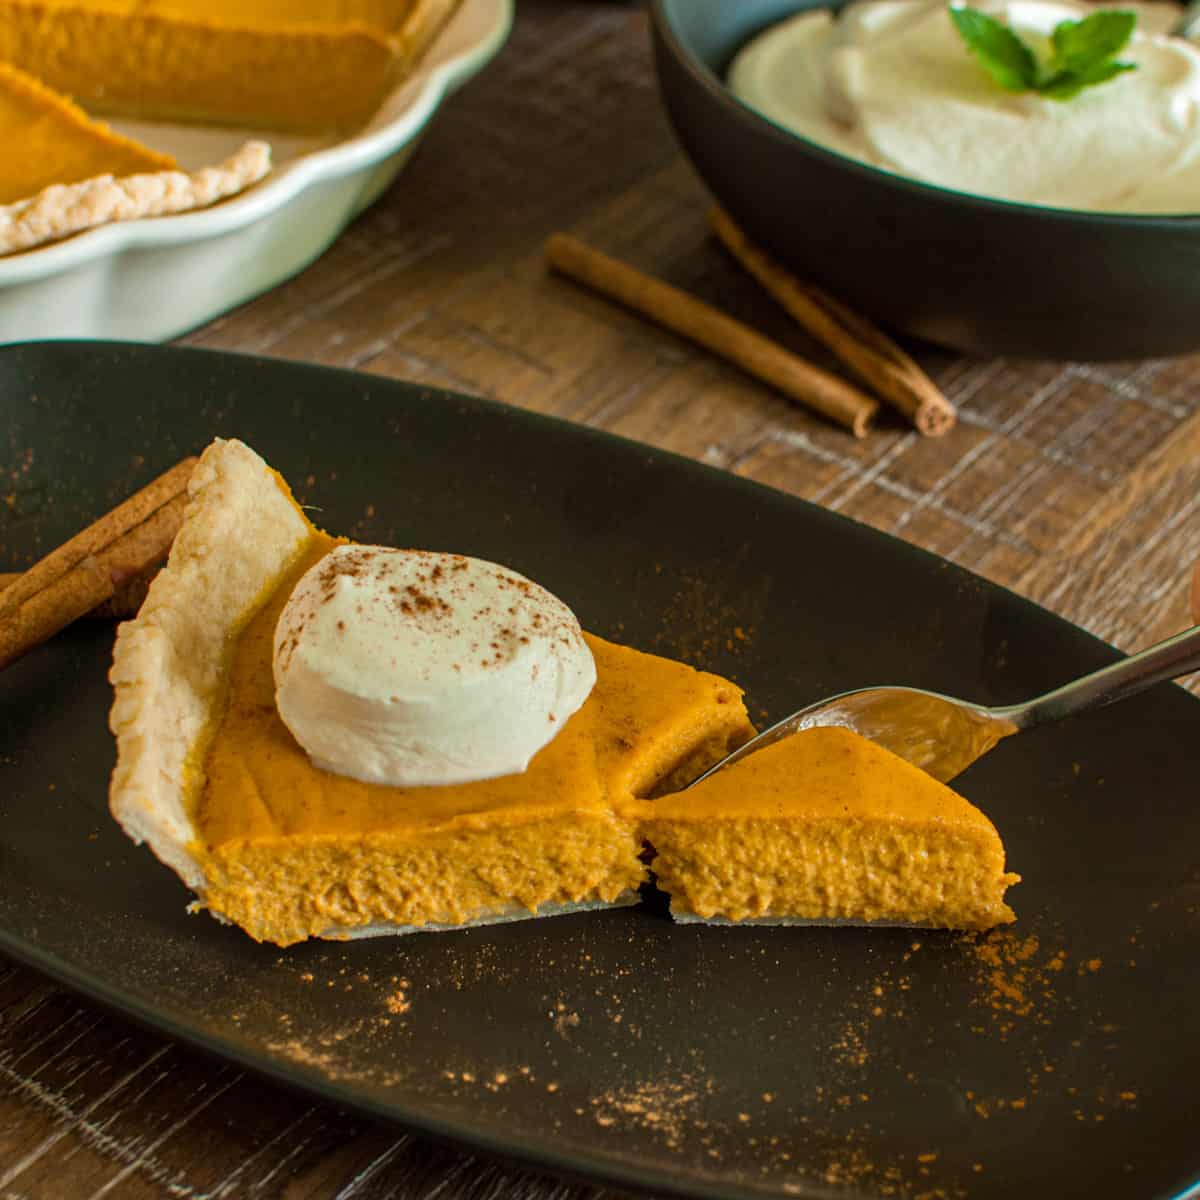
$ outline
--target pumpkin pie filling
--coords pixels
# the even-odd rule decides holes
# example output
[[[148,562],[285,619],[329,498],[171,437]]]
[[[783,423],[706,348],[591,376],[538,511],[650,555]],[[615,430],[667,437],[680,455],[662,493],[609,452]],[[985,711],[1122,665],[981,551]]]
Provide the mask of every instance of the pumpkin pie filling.
[[[368,119],[388,89],[410,70],[453,12],[456,0],[205,0],[0,0],[0,59],[13,62],[97,112],[162,120],[198,121],[268,129],[320,132],[349,128]]]
[[[206,874],[205,904],[260,939],[286,944],[307,936],[353,931],[385,923],[401,926],[453,925],[555,905],[620,902],[646,879],[635,820],[619,811],[623,803],[678,771],[694,776],[752,733],[737,688],[713,675],[588,636],[598,678],[590,697],[523,773],[458,785],[405,788],[369,783],[317,769],[285,727],[276,709],[270,655],[278,616],[299,577],[338,543],[315,532],[310,545],[240,636],[232,655],[226,708],[208,748],[191,817],[196,836],[192,851]]]
[[[71,184],[99,175],[125,175],[174,169],[176,160],[121,135],[91,118],[73,102],[55,92],[30,75],[0,61],[0,140],[5,150],[0,156],[0,206],[15,203],[55,184]]]
[[[675,919],[893,923],[981,930],[1016,919],[1002,896],[1020,877],[1005,873],[1004,847],[991,821],[965,799],[924,772],[863,737],[837,726],[804,730],[748,756],[683,793],[643,806],[642,832],[655,849],[654,868],[660,886],[671,895]]]

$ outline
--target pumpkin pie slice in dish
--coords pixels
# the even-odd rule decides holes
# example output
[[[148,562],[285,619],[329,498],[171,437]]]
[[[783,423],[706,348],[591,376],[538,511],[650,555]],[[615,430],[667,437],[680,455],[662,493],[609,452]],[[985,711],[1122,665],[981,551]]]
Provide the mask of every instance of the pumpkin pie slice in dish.
[[[110,791],[112,813],[131,837],[148,845],[196,893],[198,905],[261,940],[286,945],[312,936],[341,937],[453,927],[632,902],[645,876],[641,831],[627,805],[674,779],[692,777],[751,735],[740,691],[725,679],[581,634],[568,611],[523,608],[528,582],[501,568],[499,607],[468,603],[479,563],[456,556],[412,556],[403,568],[419,572],[408,585],[381,572],[390,552],[342,543],[314,529],[294,502],[284,482],[241,442],[218,441],[206,450],[193,476],[185,523],[137,618],[119,628],[112,671],[118,759]],[[530,693],[547,699],[535,749],[524,770],[503,767],[510,743],[490,733],[523,705],[519,691],[501,709],[485,703],[494,671],[510,682],[525,669]],[[389,680],[385,661],[401,643],[421,661],[406,683],[369,690],[363,680]],[[462,781],[397,787],[379,779],[397,765]],[[480,763],[458,760],[446,734],[451,709]],[[564,672],[573,699],[546,676],[559,653],[579,678]],[[436,662],[439,622],[452,633],[455,661]],[[541,638],[550,657],[528,664],[527,643]],[[309,634],[334,648],[324,659],[309,652]],[[361,624],[344,654],[338,640],[355,620]],[[457,692],[444,681],[460,670],[468,685]],[[375,641],[371,622],[387,618]]]
[[[149,119],[227,124],[235,127],[318,132],[349,128],[367,120],[387,91],[411,71],[457,7],[458,0],[0,0],[0,55],[75,97],[94,111]]]
[[[20,251],[107,223],[180,212],[202,207],[240,191],[263,176],[270,167],[270,150],[264,143],[250,142],[223,164],[191,173],[181,172],[173,158],[114,132],[105,124],[92,120],[81,108],[25,72],[0,61],[0,255]]]
[[[686,791],[643,804],[642,832],[654,849],[653,867],[658,886],[670,894],[675,920],[717,922],[891,924],[981,930],[1016,919],[1003,894],[1020,876],[1006,873],[1004,845],[989,819],[960,795],[894,754],[844,728],[822,727],[802,731],[743,758]]]

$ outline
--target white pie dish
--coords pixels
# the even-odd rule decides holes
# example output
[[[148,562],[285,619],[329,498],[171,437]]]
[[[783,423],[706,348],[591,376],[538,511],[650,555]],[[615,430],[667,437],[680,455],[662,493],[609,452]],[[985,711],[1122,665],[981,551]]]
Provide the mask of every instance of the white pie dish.
[[[390,94],[372,120],[357,134],[337,141],[237,130],[113,120],[112,126],[175,155],[186,170],[224,158],[250,137],[260,137],[272,144],[275,168],[260,184],[212,208],[184,214],[107,225],[43,247],[0,258],[0,343],[57,338],[97,338],[146,341],[166,341],[281,283],[314,260],[355,216],[379,197],[408,160],[444,99],[484,67],[504,43],[513,22],[513,0],[465,0],[430,48],[416,71]]]

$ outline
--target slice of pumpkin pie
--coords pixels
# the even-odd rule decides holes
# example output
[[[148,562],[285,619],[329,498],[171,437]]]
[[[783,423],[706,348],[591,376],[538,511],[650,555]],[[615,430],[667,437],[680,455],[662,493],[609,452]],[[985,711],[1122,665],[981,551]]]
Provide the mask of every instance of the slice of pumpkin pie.
[[[647,843],[658,885],[669,893],[677,920],[884,923],[979,929],[1010,921],[1003,845],[989,820],[962,797],[890,753],[846,730],[820,727],[779,741],[688,789],[688,783],[753,734],[739,689],[726,679],[585,634],[563,603],[510,569],[462,556],[354,545],[313,528],[279,476],[241,442],[217,440],[199,460],[183,527],[137,618],[119,630],[111,675],[116,693],[111,718],[119,752],[110,792],[112,813],[131,837],[147,844],[197,894],[197,904],[261,940],[287,945],[301,940],[449,928],[633,902],[646,876]]]
[[[653,867],[659,886],[671,895],[671,913],[677,920],[768,923],[877,923],[981,930],[1016,919],[1003,894],[1020,877],[1005,871],[1005,850],[991,821],[962,796],[884,748],[842,727],[820,727],[802,731],[749,755],[683,792],[640,805],[642,830],[655,852]]]
[[[206,450],[193,476],[185,523],[137,618],[119,628],[111,677],[116,689],[111,721],[119,750],[110,793],[112,813],[131,837],[144,842],[196,892],[199,905],[261,940],[286,945],[312,936],[341,937],[452,927],[631,902],[645,877],[640,827],[621,805],[674,777],[692,778],[751,734],[739,688],[716,676],[585,635],[562,604],[514,572],[460,557],[352,546],[311,526],[279,477],[242,443],[220,440]]]

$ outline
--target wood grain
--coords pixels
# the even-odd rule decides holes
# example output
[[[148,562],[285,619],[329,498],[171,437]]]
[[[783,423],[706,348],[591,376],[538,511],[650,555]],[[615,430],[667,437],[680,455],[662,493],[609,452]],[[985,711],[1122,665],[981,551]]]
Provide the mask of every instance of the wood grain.
[[[706,226],[708,198],[673,144],[655,94],[645,17],[637,8],[594,0],[523,0],[513,38],[493,67],[449,103],[397,185],[304,274],[184,339],[196,344],[344,366],[471,391],[663,446],[828,506],[928,548],[1025,593],[1124,647],[1141,645],[1186,624],[1188,568],[1200,554],[1200,393],[1192,385],[1198,359],[1102,365],[968,361],[925,346],[907,346],[959,409],[959,426],[944,439],[922,439],[889,419],[858,442],[693,346],[545,273],[540,246],[559,228],[709,301],[833,371],[838,365],[795,327],[713,241]],[[29,971],[0,961],[0,1200],[265,1198],[363,1200],[386,1197],[579,1199],[607,1193],[480,1159],[360,1119],[240,1074],[117,1019]]]

